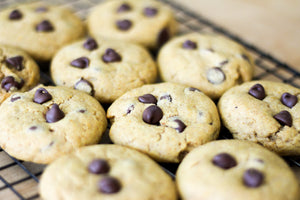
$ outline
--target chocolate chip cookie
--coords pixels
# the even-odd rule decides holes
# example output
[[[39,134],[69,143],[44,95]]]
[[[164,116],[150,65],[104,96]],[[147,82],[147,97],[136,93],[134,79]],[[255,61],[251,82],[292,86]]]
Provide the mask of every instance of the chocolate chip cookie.
[[[156,64],[149,53],[141,46],[125,42],[109,40],[101,38],[90,38],[68,45],[59,51],[54,58],[51,65],[51,74],[55,84],[62,85],[84,91],[93,96],[101,102],[106,103],[110,103],[112,102],[128,90],[141,86],[148,83],[152,83],[156,80],[157,72]]]
[[[174,83],[162,83],[158,84],[146,85],[128,92],[115,101],[109,108],[106,116],[111,120],[112,124],[109,134],[111,140],[115,143],[131,147],[141,151],[147,154],[158,161],[167,162],[180,162],[185,155],[194,148],[217,138],[220,130],[220,123],[217,109],[212,100],[203,93],[197,89]]]
[[[25,93],[18,92],[14,93],[1,104],[0,109],[0,145],[6,152],[15,157],[22,160],[46,164],[51,162],[62,154],[66,154],[80,146],[94,144],[98,142],[103,132],[105,131],[107,123],[104,110],[97,100],[83,92],[78,91],[64,87],[56,86],[58,87],[51,86],[45,87],[40,85],[35,88]]]
[[[300,129],[300,105],[299,101],[300,95],[300,89],[280,82],[260,81],[252,81],[233,88],[229,90],[220,98],[218,106],[223,123],[233,135],[234,138],[252,141],[261,144],[267,148],[281,155],[300,155],[300,137],[299,133]]]
[[[47,61],[51,59],[57,50],[63,46],[83,36],[85,33],[84,25],[79,18],[66,8],[47,5],[40,3],[32,3],[30,4],[20,4],[15,7],[1,11],[0,16],[0,43],[11,45],[23,49],[35,59],[43,61]]]
[[[60,158],[47,167],[42,176],[39,189],[41,197],[46,200],[69,199],[69,200],[98,199],[122,199],[139,200],[143,199],[168,200],[176,200],[176,192],[175,185],[170,176],[165,173],[160,166],[153,161],[147,156],[132,149],[116,145],[93,145],[95,146],[84,147],[77,150],[71,154]]]
[[[112,0],[100,4],[94,8],[88,17],[87,23],[89,32],[92,36],[103,36],[107,38],[115,39],[124,41],[128,41],[140,44],[148,48],[154,49],[161,46],[176,33],[176,23],[172,11],[165,5],[157,1],[149,0]]]
[[[1,84],[0,93],[0,104],[13,92],[19,91],[22,92],[26,91],[30,89],[38,84],[40,78],[38,65],[35,62],[28,54],[23,51],[10,46],[4,45],[0,45],[0,80]]]
[[[234,140],[220,140],[208,143],[195,149],[187,155],[179,166],[176,175],[176,182],[182,199],[189,200],[199,199],[212,200],[218,199],[227,200],[262,200],[298,200],[300,197],[298,181],[292,171],[284,161],[284,160],[272,152],[254,143],[248,141]]]
[[[245,48],[233,41],[219,35],[210,34],[190,33],[173,39],[164,46],[159,53],[158,60],[159,69],[162,80],[166,81],[182,83],[199,89],[213,99],[218,99],[225,91],[234,86],[243,82],[250,81],[253,75],[254,64],[250,56],[247,52]]]

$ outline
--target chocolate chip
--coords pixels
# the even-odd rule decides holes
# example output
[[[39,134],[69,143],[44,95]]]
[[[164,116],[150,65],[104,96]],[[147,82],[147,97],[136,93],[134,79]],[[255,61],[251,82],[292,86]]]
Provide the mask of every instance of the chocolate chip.
[[[76,67],[82,69],[87,68],[89,65],[89,59],[86,57],[80,57],[74,60],[70,63],[71,66]]]
[[[36,25],[36,31],[39,32],[50,32],[54,30],[54,28],[50,21],[46,20],[43,20],[43,21]]]
[[[77,112],[84,113],[87,111],[85,109],[81,109]]]
[[[145,8],[144,8],[143,12],[145,16],[149,17],[153,17],[153,16],[157,15],[158,10],[155,8],[151,7],[147,7]]]
[[[174,122],[176,122],[178,124],[177,128],[175,128],[179,133],[183,132],[185,130],[186,126],[181,120],[177,119],[175,119]]]
[[[197,91],[198,92],[202,92],[200,90],[196,88],[191,87],[190,86],[189,91],[193,91],[193,92]]]
[[[284,126],[285,125],[289,126],[290,128],[292,125],[292,117],[290,113],[288,111],[284,110],[285,111],[282,111],[278,113],[275,115],[274,116],[274,117],[280,124]]]
[[[103,159],[96,159],[94,160],[89,164],[88,169],[89,172],[95,174],[101,174],[108,173],[108,172],[110,169],[110,167],[107,161]]]
[[[12,88],[21,89],[24,84],[24,82],[22,79],[20,83],[17,82],[14,77],[10,76],[6,76],[8,77],[4,77],[1,83],[1,87],[6,90],[6,92],[10,91],[11,89]]]
[[[108,177],[104,177],[99,181],[98,186],[99,188],[97,189],[101,192],[108,194],[116,193],[121,189],[121,185],[119,181],[116,178],[107,176]]]
[[[118,13],[130,11],[131,10],[131,6],[129,4],[125,3],[123,3],[118,9],[117,11]]]
[[[62,119],[65,115],[62,110],[61,110],[57,104],[53,104],[51,108],[47,111],[46,116],[46,121],[49,123],[53,123],[58,121]]]
[[[130,105],[127,110],[126,114],[130,114],[134,109],[134,105]]]
[[[160,47],[164,45],[170,38],[170,34],[168,29],[166,28],[163,29],[158,33],[157,42],[158,47]]]
[[[102,57],[102,60],[106,63],[114,62],[118,62],[121,61],[121,56],[113,49],[109,48],[107,49],[106,49],[105,53]]]
[[[226,78],[226,77],[222,69],[218,67],[212,67],[214,68],[210,68],[207,73],[207,78],[210,83],[215,84],[221,84]]]
[[[164,100],[165,99],[169,101],[170,102],[172,102],[172,98],[171,95],[167,94],[168,95],[164,95],[160,97],[160,100]]]
[[[77,82],[75,84],[74,89],[75,89],[86,92],[87,93],[93,96],[94,94],[94,89],[92,84],[88,81],[82,78]]]
[[[32,126],[28,129],[32,130],[36,130],[37,128],[37,126]]]
[[[244,54],[240,55],[242,56],[242,58],[246,60],[246,61],[250,63],[250,60],[248,56]]]
[[[41,13],[42,12],[47,12],[48,10],[48,8],[47,7],[41,6],[42,7],[37,7],[35,10],[35,12]]]
[[[264,175],[259,171],[255,169],[248,169],[248,170],[244,172],[243,179],[243,183],[248,187],[254,188],[258,187],[262,184],[264,179]]]
[[[251,87],[248,93],[254,97],[260,100],[263,100],[266,96],[264,88],[261,84],[255,84],[255,85]]]
[[[282,94],[281,98],[281,102],[286,106],[290,108],[292,108],[295,104],[296,106],[298,99],[296,98],[298,97],[289,93],[285,93],[283,94]]]
[[[190,40],[186,40],[182,45],[183,48],[186,49],[196,49],[197,47],[197,43],[194,42]]]
[[[19,10],[15,9],[17,10],[14,10],[10,13],[9,18],[9,19],[13,20],[17,20],[22,18],[23,15],[22,14]]]
[[[95,39],[91,38],[89,38],[84,42],[83,46],[84,48],[91,51],[97,49],[98,47],[98,45]]]
[[[132,22],[130,20],[124,19],[125,20],[120,20],[116,21],[116,26],[117,26],[119,30],[126,31],[130,29],[132,25]]]
[[[20,99],[22,98],[19,96],[15,96],[17,97],[14,96],[12,97],[11,98],[11,102],[14,102]]]
[[[229,169],[236,166],[237,164],[237,163],[234,157],[233,158],[230,154],[226,153],[221,153],[214,156],[213,161],[212,159],[213,164],[223,169]]]
[[[139,102],[146,104],[156,104],[157,102],[157,101],[156,97],[151,94],[144,94],[143,96],[139,96],[138,98]]]
[[[36,103],[41,104],[42,104],[52,99],[52,95],[44,88],[40,88],[36,90],[33,101]]]
[[[143,121],[146,123],[150,124],[157,125],[162,118],[163,117],[163,113],[161,109],[157,106],[156,105],[152,105],[148,107],[144,110],[143,115]]]
[[[219,65],[222,66],[228,64],[230,62],[227,60],[222,61]]]
[[[6,59],[5,62],[10,66],[14,67],[17,71],[21,71],[24,67],[23,64],[23,60],[24,60],[22,56],[14,56],[16,57],[11,57]]]

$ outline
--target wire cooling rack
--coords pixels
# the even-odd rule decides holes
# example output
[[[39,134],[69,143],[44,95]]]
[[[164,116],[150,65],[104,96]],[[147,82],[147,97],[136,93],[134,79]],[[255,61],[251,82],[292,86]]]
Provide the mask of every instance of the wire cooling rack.
[[[244,45],[252,55],[255,60],[256,66],[254,79],[260,79],[284,82],[300,88],[300,73],[290,66],[278,60],[274,57],[254,46],[246,42],[242,39],[213,23],[204,17],[189,11],[185,8],[171,0],[158,0],[169,5],[174,11],[176,18],[179,23],[179,34],[191,32],[213,32],[221,34],[230,38]],[[0,149],[0,199],[7,199],[11,200],[18,199],[25,199],[29,200],[34,199],[40,199],[37,190],[40,175],[43,173],[44,166],[18,160],[7,154],[4,150]],[[52,0],[51,3],[56,4],[73,9],[83,20],[85,18],[90,9],[90,8],[103,1],[104,0]],[[22,2],[29,2],[22,0],[0,0],[0,9]],[[161,164],[166,171],[173,177],[177,167],[177,164]],[[300,156],[298,157],[293,157],[285,158],[289,164],[300,167]],[[42,72],[42,78],[46,84],[52,81]],[[230,137],[225,131],[222,132],[226,133],[220,137],[224,139]]]

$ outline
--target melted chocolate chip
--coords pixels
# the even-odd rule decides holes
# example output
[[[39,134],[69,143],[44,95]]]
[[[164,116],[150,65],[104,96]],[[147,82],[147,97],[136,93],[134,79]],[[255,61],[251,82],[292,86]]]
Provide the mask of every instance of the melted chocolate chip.
[[[12,97],[11,98],[11,102],[14,102],[20,99],[22,98],[19,96],[15,96],[17,97],[14,96]]]
[[[248,93],[249,94],[256,98],[260,100],[263,100],[266,96],[264,88],[261,84],[255,84],[255,85],[251,87]]]
[[[190,86],[189,91],[193,91],[193,92],[197,91],[198,92],[202,92],[200,90],[196,88],[191,87]]]
[[[197,43],[194,42],[190,40],[186,40],[182,45],[183,48],[186,49],[191,49],[192,50],[197,48]]]
[[[87,68],[89,65],[89,59],[86,57],[80,57],[74,60],[70,63],[71,66],[76,67],[82,69]]]
[[[14,56],[16,57],[11,57],[6,59],[5,62],[10,66],[14,67],[17,71],[21,71],[23,68],[24,70],[23,61],[24,60],[22,56]]]
[[[177,119],[175,119],[174,122],[176,122],[178,125],[177,129],[176,127],[175,129],[180,133],[184,131],[186,127],[186,126],[181,120]]]
[[[116,193],[121,189],[121,185],[119,181],[116,178],[107,176],[107,177],[102,178],[99,182],[98,185],[98,190],[103,193],[108,194]]]
[[[107,49],[106,49],[105,53],[102,57],[102,60],[106,63],[114,62],[118,62],[121,61],[121,56],[113,49],[109,48]]]
[[[223,83],[226,78],[225,74],[221,68],[217,67],[212,67],[214,68],[210,68],[207,73],[207,78],[210,83],[215,84],[219,84]]]
[[[17,20],[21,19],[23,15],[22,14],[19,10],[15,9],[17,10],[13,10],[9,15],[9,19],[13,20]]]
[[[290,113],[288,111],[284,110],[285,111],[282,111],[278,113],[275,115],[274,116],[274,117],[280,124],[284,126],[286,125],[290,127],[292,126],[292,117]]]
[[[264,175],[259,171],[255,169],[248,169],[248,170],[244,172],[243,179],[243,183],[248,187],[254,188],[258,187],[262,184],[264,179]]]
[[[170,38],[170,34],[168,29],[166,28],[163,29],[158,33],[157,42],[158,47],[160,47],[164,45]]]
[[[96,159],[94,160],[89,164],[88,169],[89,172],[95,174],[101,174],[108,173],[110,169],[110,167],[107,161],[103,159]]]
[[[157,15],[158,11],[156,8],[152,7],[147,7],[145,8],[144,8],[143,12],[145,16],[150,17],[155,17],[153,16]]]
[[[132,22],[130,20],[124,19],[125,20],[120,20],[116,21],[116,25],[119,30],[126,31],[130,29],[132,25]]]
[[[130,105],[127,110],[126,114],[130,114],[134,109],[134,105]]]
[[[158,125],[159,121],[161,120],[163,116],[163,112],[162,111],[159,107],[155,105],[152,105],[148,107],[144,110],[143,115],[143,121],[146,123],[154,125]]]
[[[52,95],[44,88],[40,88],[36,90],[33,101],[36,103],[41,104],[42,104],[52,99]]]
[[[5,76],[1,82],[1,86],[5,91],[6,89],[6,92],[10,91],[11,88],[21,89],[24,84],[24,82],[22,79],[20,83],[17,82],[14,77],[10,76],[7,76],[6,78]]]
[[[226,153],[221,153],[214,156],[213,161],[212,159],[213,164],[223,169],[229,169],[236,166],[237,164],[237,163],[234,157],[233,158],[230,154]]]
[[[74,89],[75,89],[86,92],[87,93],[93,96],[94,94],[94,88],[92,84],[93,83],[91,83],[88,81],[82,78],[77,82],[75,84]]]
[[[290,108],[291,108],[295,105],[296,105],[298,101],[297,96],[293,95],[289,93],[285,93],[283,94],[282,94],[281,98],[281,102],[286,106]]]
[[[125,3],[124,3],[118,8],[117,12],[119,13],[126,12],[131,10],[131,6],[129,4]]]
[[[84,42],[83,46],[84,48],[90,51],[94,50],[98,48],[98,45],[95,39],[91,38],[89,38]]]
[[[169,101],[170,102],[172,102],[172,98],[171,95],[167,94],[168,95],[164,95],[160,97],[160,100],[164,100],[165,99]]]
[[[47,111],[46,116],[46,121],[49,123],[53,123],[58,121],[64,118],[65,114],[63,112],[59,107],[57,104],[53,104],[51,108]]]
[[[46,20],[43,20],[43,21],[36,25],[36,27],[35,27],[37,32],[50,32],[54,30],[54,28],[50,21]]]
[[[157,101],[156,97],[151,94],[144,94],[143,96],[139,96],[138,98],[139,102],[146,104],[156,104],[157,102]]]
[[[38,6],[35,10],[35,12],[42,13],[43,12],[47,12],[48,10],[48,8],[43,6],[39,7]]]

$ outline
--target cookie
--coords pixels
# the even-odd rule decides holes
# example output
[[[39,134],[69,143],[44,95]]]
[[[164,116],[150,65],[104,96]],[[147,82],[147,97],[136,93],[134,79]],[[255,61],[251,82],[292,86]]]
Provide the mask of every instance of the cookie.
[[[97,100],[83,92],[78,91],[64,87],[58,87],[51,86],[45,87],[41,85],[27,92],[23,93],[18,92],[14,93],[1,104],[0,109],[0,145],[6,152],[15,157],[22,160],[46,164],[51,162],[62,154],[66,154],[79,147],[85,145],[95,144],[99,141],[102,134],[106,130],[107,123],[104,110]]]
[[[157,72],[156,65],[148,51],[141,46],[125,42],[111,40],[107,40],[102,38],[90,38],[68,45],[59,51],[54,58],[51,65],[51,75],[56,85],[62,85],[84,91],[92,95],[101,102],[106,103],[110,103],[129,90],[143,85],[148,83],[152,83],[156,80]]]
[[[267,81],[252,81],[233,88],[227,91],[220,99],[218,105],[220,113],[223,123],[232,134],[234,138],[245,140],[249,140],[258,143],[275,152],[281,155],[300,155],[300,137],[299,133],[300,129],[300,105],[299,101],[300,95],[300,89],[291,86],[284,83]]]
[[[100,4],[94,8],[88,17],[87,24],[89,32],[92,36],[102,36],[108,38],[137,43],[151,49],[155,49],[161,46],[176,33],[176,23],[172,11],[165,5],[157,1],[149,0],[112,0]]]
[[[159,84],[146,85],[128,92],[115,101],[109,108],[107,112],[107,117],[111,120],[112,124],[109,134],[110,138],[114,143],[132,147],[147,154],[157,161],[166,162],[180,162],[185,155],[194,148],[217,138],[220,130],[220,122],[218,112],[216,106],[211,99],[197,89],[174,83],[161,83]]]
[[[248,141],[234,140],[218,140],[206,144],[195,149],[186,156],[180,165],[176,173],[176,183],[182,199],[187,200],[198,199],[213,200],[217,199],[228,200],[262,200],[296,200],[300,199],[299,186],[297,179],[292,171],[284,161],[274,153],[264,148],[257,144]]]
[[[38,65],[35,62],[28,54],[23,51],[10,46],[4,45],[0,45],[0,80],[1,84],[0,93],[0,104],[13,92],[19,91],[22,92],[26,91],[30,89],[38,84],[40,78]]]
[[[175,82],[185,84],[199,89],[211,98],[213,99],[217,99],[228,89],[243,82],[250,81],[253,75],[254,64],[250,56],[242,46],[231,40],[219,35],[194,33],[190,33],[175,38],[168,42],[160,51],[158,57],[158,63],[160,75],[162,80],[165,81]]]
[[[20,4],[15,7],[1,11],[0,16],[0,43],[6,44],[20,48],[27,52],[35,59],[43,61],[46,61],[50,60],[58,49],[67,44],[84,36],[85,30],[83,23],[79,18],[66,8],[47,5],[40,3],[33,3],[29,4]]]
[[[39,189],[41,197],[46,200],[69,199],[69,200],[96,199],[122,199],[139,200],[143,199],[168,200],[176,200],[176,192],[175,185],[170,176],[165,173],[161,167],[145,155],[132,149],[116,145],[93,145],[95,146],[84,147],[79,149],[71,154],[64,156],[57,160],[47,167],[42,176]]]

